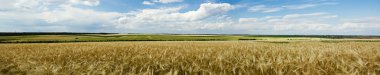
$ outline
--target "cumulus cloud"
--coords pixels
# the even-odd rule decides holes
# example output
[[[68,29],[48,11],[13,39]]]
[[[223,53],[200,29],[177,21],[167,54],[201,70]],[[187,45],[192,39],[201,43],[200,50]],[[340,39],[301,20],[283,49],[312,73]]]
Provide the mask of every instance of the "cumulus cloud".
[[[296,5],[292,5],[276,6],[272,6],[272,7],[265,5],[259,5],[253,6],[248,9],[248,11],[252,12],[256,12],[267,13],[276,12],[284,10],[292,10],[303,9],[315,7],[319,6],[328,5],[334,5],[338,3],[315,3],[313,4],[306,4]]]
[[[62,5],[57,9],[50,11],[45,11],[39,14],[38,18],[43,21],[47,23],[46,27],[59,27],[64,30],[67,31],[106,31],[102,29],[111,29],[107,31],[112,31],[113,25],[115,21],[116,20],[124,15],[123,13],[113,12],[107,12],[97,11],[89,9],[84,9],[73,7],[69,5]]]
[[[55,9],[57,10],[43,12],[40,14],[40,18],[48,23],[55,24],[64,24],[71,23],[77,25],[86,25],[103,24],[111,24],[113,20],[115,20],[120,17],[124,15],[125,14],[114,12],[103,12],[86,9],[81,9],[66,5],[62,5],[60,9]]]
[[[203,30],[212,29],[219,29],[223,28],[228,25],[232,24],[232,20],[228,16],[222,15],[235,8],[233,6],[227,3],[205,3],[201,4],[199,8],[195,10],[186,12],[180,12],[184,7],[167,7],[156,9],[144,9],[137,11],[132,11],[128,13],[112,12],[106,12],[98,11],[90,9],[86,9],[77,7],[75,5],[93,6],[100,5],[99,0],[69,0],[65,1],[57,0],[38,0],[34,1],[26,0],[17,0],[19,1],[14,1],[7,7],[13,7],[12,11],[0,12],[1,17],[0,23],[15,24],[14,21],[24,21],[17,25],[22,26],[32,26],[31,29],[46,30],[50,28],[61,28],[53,30],[54,31],[98,31],[97,27],[102,29],[107,28],[121,28],[120,30],[137,28],[138,29],[148,29],[165,28],[168,30],[195,30],[199,29]]]
[[[235,8],[231,5],[227,3],[205,3],[200,5],[201,6],[197,10],[185,12],[183,13],[179,12],[183,7],[166,8],[154,9],[144,9],[140,11],[137,12],[139,13],[134,13],[130,15],[125,16],[119,19],[116,25],[120,28],[126,28],[128,29],[140,27],[152,26],[160,28],[164,27],[165,28],[175,28],[183,30],[200,29],[212,29],[219,28],[228,23],[222,22],[219,23],[218,21],[228,19],[228,17],[221,17],[220,15],[234,9]]]
[[[124,13],[122,12],[99,11],[88,8],[80,8],[83,7],[90,7],[97,6],[100,4],[99,0],[1,0],[0,11],[0,31],[78,31],[82,31],[86,32],[90,31],[108,31],[119,30],[118,32],[138,30],[138,32],[154,32],[159,31],[167,33],[179,32],[181,31],[187,33],[197,31],[211,31],[215,30],[218,33],[232,32],[243,33],[281,34],[303,34],[301,33],[312,34],[314,33],[319,34],[356,34],[378,34],[380,31],[380,17],[369,17],[350,19],[341,20],[338,15],[336,15],[324,12],[310,13],[292,14],[277,16],[256,17],[232,19],[233,18],[225,14],[226,13],[236,8],[236,6],[225,3],[206,3],[200,4],[199,8],[185,12],[185,7],[164,7],[152,9],[143,9]],[[261,5],[252,7],[251,12],[263,12],[261,13],[277,12],[283,10],[289,10],[304,9],[324,5],[333,5],[334,3],[320,4],[288,5],[276,7]],[[156,2],[152,1],[147,1],[142,3],[148,5],[157,3],[164,0],[157,0]]]
[[[78,29],[81,28],[89,28],[100,27],[104,25],[108,25],[113,24],[112,20],[113,21],[124,15],[125,14],[114,12],[107,12],[97,11],[89,9],[85,9],[74,7],[74,5],[93,6],[99,5],[99,0],[14,0],[16,1],[10,0],[12,1],[1,1],[4,2],[9,2],[5,5],[1,5],[7,7],[6,11],[0,11],[0,22],[3,27],[13,27],[20,26],[18,29],[26,27],[30,29],[21,29],[24,30],[37,30],[60,31],[64,31],[70,30],[74,31],[89,30],[91,29]],[[58,28],[52,30],[48,28]],[[5,26],[7,25],[15,25],[13,26]],[[93,29],[96,30],[98,29]]]

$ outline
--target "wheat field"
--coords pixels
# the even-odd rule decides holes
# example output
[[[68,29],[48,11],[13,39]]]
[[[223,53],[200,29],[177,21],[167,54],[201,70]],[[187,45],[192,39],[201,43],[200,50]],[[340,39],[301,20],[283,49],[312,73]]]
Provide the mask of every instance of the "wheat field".
[[[344,75],[351,74],[355,75],[359,74],[366,75],[380,75],[380,42],[342,42],[336,43],[312,42],[291,42],[287,43],[240,41],[189,42],[184,41],[180,42],[160,42],[107,42],[67,43],[58,43],[18,44],[0,44],[0,75],[24,74],[39,75],[65,75],[69,74],[78,75],[95,75],[99,74],[110,75],[204,75],[229,75],[233,74],[238,75],[320,75],[332,75],[337,74]]]

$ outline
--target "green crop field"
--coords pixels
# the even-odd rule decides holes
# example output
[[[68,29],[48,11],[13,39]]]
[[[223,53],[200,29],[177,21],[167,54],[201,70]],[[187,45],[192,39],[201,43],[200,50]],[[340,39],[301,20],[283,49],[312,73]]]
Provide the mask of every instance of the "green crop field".
[[[99,35],[95,34],[97,35],[33,35],[13,36],[2,36],[2,38],[0,38],[2,41],[0,42],[7,43],[22,43],[45,42],[95,42],[118,41],[221,41],[236,40],[239,38],[232,36],[187,36],[167,35]]]
[[[0,43],[50,43],[71,42],[102,42],[123,41],[334,41],[338,39],[336,38],[327,37],[321,36],[316,37],[314,36],[258,36],[236,35],[179,35],[159,34],[78,34],[74,35],[28,35],[6,36],[0,36]],[[345,39],[339,38],[340,40],[351,41],[365,40],[370,41],[378,41],[378,39],[355,39],[351,38]]]

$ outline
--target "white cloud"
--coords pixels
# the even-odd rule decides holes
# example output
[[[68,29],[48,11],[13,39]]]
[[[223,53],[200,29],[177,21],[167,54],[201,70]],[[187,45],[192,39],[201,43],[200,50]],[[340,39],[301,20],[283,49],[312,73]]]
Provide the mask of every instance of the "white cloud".
[[[224,17],[219,15],[223,14],[235,8],[231,5],[227,3],[203,3],[205,4],[201,4],[199,9],[192,11],[190,11],[183,13],[178,12],[183,8],[181,7],[168,8],[152,9],[144,9],[135,14],[125,16],[119,19],[118,23],[115,25],[120,28],[124,28],[131,29],[141,27],[150,27],[148,26],[159,28],[176,28],[179,30],[183,30],[204,29],[213,29],[222,27],[227,24],[230,24],[225,22],[228,22],[226,21],[220,21],[223,20],[229,20],[229,18],[224,16]]]
[[[79,5],[92,6],[96,6],[100,4],[100,1],[98,0],[17,0],[14,2],[9,4],[13,4],[13,6],[19,9],[28,10],[34,10],[38,9],[36,10],[44,9],[46,10],[47,8],[61,5]]]
[[[149,1],[143,1],[143,3],[141,4],[148,5],[153,5],[155,4]]]
[[[69,0],[70,3],[77,4],[85,5],[90,6],[97,6],[101,3],[100,2],[99,0]]]
[[[182,0],[153,0],[149,1],[143,1],[142,4],[147,5],[155,5],[157,3],[167,4],[170,3],[182,2]]]
[[[0,0],[0,4],[1,2],[0,7],[0,11],[4,10],[8,10],[12,8],[9,7],[12,6],[12,3],[15,3],[15,0]]]
[[[256,6],[250,7],[248,10],[251,12],[257,12],[268,13],[280,11],[284,9],[285,8],[277,7],[270,8],[265,5],[258,5]]]
[[[268,13],[275,12],[283,10],[283,8],[269,8],[262,11],[264,13]]]
[[[125,14],[114,12],[101,12],[87,9],[83,9],[77,8],[67,5],[63,5],[62,4],[61,9],[57,9],[52,11],[42,12],[40,16],[43,21],[44,19],[47,23],[56,24],[65,24],[69,23],[77,25],[84,25],[103,24],[112,24],[112,21],[124,15]]]
[[[307,4],[295,5],[291,5],[281,6],[287,9],[302,9],[314,7],[318,6],[327,5],[335,5],[338,3],[321,3],[317,4]]]
[[[234,23],[233,29],[234,27],[236,30],[240,30],[251,31],[251,33],[275,34],[371,34],[380,32],[380,21],[380,17],[369,17],[353,19],[348,19],[341,21],[340,22],[338,16],[323,12],[316,12],[318,13],[296,14],[290,14],[282,16],[271,16],[259,18],[241,18],[240,17],[239,22]]]
[[[239,21],[239,23],[244,23],[249,22],[247,23],[257,22],[257,18],[240,18]]]
[[[30,12],[34,12],[34,13],[38,12],[47,11],[52,9],[56,9],[54,8],[61,5],[79,5],[92,6],[96,6],[100,4],[100,1],[98,0],[13,0],[5,0],[0,2],[5,4],[1,4],[0,10],[17,11]]]
[[[284,8],[291,9],[303,9],[308,8],[315,7],[318,5],[316,4],[304,4],[300,5],[293,5],[283,6]]]
[[[90,9],[86,9],[80,8],[73,6],[76,5],[95,6],[99,4],[97,1],[81,0],[70,0],[66,1],[56,0],[39,0],[34,2],[29,0],[22,0],[18,1],[15,1],[8,6],[14,8],[12,11],[4,12],[0,12],[1,17],[0,22],[3,26],[6,23],[13,24],[17,21],[23,21],[18,24],[19,26],[30,25],[30,30],[36,29],[41,30],[47,27],[46,31],[49,28],[62,28],[53,30],[56,31],[84,31],[88,30],[97,31],[97,29],[89,29],[92,28],[101,28],[104,26],[108,28],[112,27],[119,28],[124,28],[128,29],[133,28],[144,29],[144,28],[148,29],[165,28],[168,30],[178,30],[215,29],[220,29],[233,23],[229,16],[224,16],[223,14],[229,11],[234,9],[234,7],[227,3],[207,3],[201,4],[199,9],[182,13],[180,11],[184,7],[171,7],[155,9],[145,9],[138,11],[131,11],[130,13],[108,12],[97,11]]]
[[[20,11],[31,12],[35,12],[45,10],[47,10],[49,5],[54,1],[42,0],[38,0],[34,1],[30,0],[20,0],[16,1],[14,4],[13,2],[13,6],[10,7],[15,7],[11,10],[16,11]]]
[[[292,10],[303,9],[315,7],[319,6],[328,5],[334,5],[338,3],[318,3],[316,4],[306,4],[296,5],[292,5],[276,6],[271,7],[264,5],[259,5],[253,6],[247,9],[249,10],[247,11],[254,12],[268,13],[277,12],[283,10]]]
[[[286,15],[282,18],[287,19],[295,19],[305,17],[310,17],[308,18],[312,17],[325,18],[335,18],[338,16],[336,15],[328,15],[328,13],[322,12],[316,12],[318,13],[314,13],[302,14],[292,14]]]
[[[250,7],[248,10],[251,12],[258,12],[266,9],[266,6],[264,5],[255,5],[257,6]]]
[[[345,30],[356,31],[371,30],[379,30],[380,28],[380,17],[365,17],[367,18],[352,19],[344,21],[343,21],[337,29],[338,30]]]
[[[168,32],[186,32],[214,30],[219,33],[228,32],[248,33],[279,34],[300,34],[304,33],[309,34],[339,34],[343,33],[350,34],[378,34],[380,31],[380,17],[372,17],[351,19],[339,20],[340,18],[336,15],[324,12],[296,14],[291,14],[279,16],[272,16],[253,18],[241,18],[236,20],[224,14],[226,13],[236,8],[237,7],[226,3],[202,3],[199,8],[191,11],[182,11],[185,7],[170,7],[154,9],[143,9],[136,11],[131,11],[127,13],[115,12],[97,11],[90,8],[79,8],[83,6],[96,6],[100,4],[98,0],[1,0],[0,11],[0,31],[82,31],[86,31],[117,30],[126,31],[141,30],[138,32],[153,32],[157,31]],[[263,12],[261,13],[277,12],[283,10],[304,9],[324,5],[332,5],[335,3],[324,3],[320,4],[289,5],[285,6],[273,7],[264,5],[260,5],[252,7],[251,12]],[[158,2],[149,1],[145,1],[154,4]],[[150,3],[142,3],[148,5]]]
[[[237,23],[237,28],[248,29],[266,30],[273,31],[290,31],[288,30],[295,31],[315,31],[326,30],[330,30],[331,25],[325,21],[336,17],[328,17],[331,16],[337,16],[326,13],[320,12],[317,13],[301,14],[292,14],[281,16],[274,16],[259,18],[251,18],[255,21],[248,22],[247,20],[251,19],[250,18],[240,18],[238,25]]]
[[[16,0],[18,1],[4,1],[8,2],[6,5],[0,5],[8,8],[0,8],[0,10],[7,10],[5,11],[0,11],[0,25],[7,27],[18,27],[17,29],[25,28],[25,31],[29,30],[33,30],[64,31],[86,31],[86,29],[81,29],[79,28],[84,28],[88,27],[89,28],[100,27],[104,25],[109,25],[113,24],[113,21],[118,19],[118,18],[123,16],[125,14],[114,12],[105,12],[97,11],[89,9],[84,9],[73,6],[75,5],[94,6],[99,5],[99,0]],[[58,28],[53,30],[48,28]],[[7,25],[15,25],[13,26],[5,26]],[[94,29],[95,32],[98,29]],[[0,2],[5,2],[1,0]]]
[[[152,0],[153,2],[166,3],[164,4],[169,3],[182,2],[182,1],[183,0]]]

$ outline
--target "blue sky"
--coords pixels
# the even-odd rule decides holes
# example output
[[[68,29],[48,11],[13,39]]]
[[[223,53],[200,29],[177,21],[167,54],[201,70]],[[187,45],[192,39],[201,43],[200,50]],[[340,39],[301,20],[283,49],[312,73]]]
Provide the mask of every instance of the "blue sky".
[[[0,0],[0,32],[107,32],[130,33],[182,33],[205,34],[258,34],[305,35],[331,35],[335,34],[340,35],[380,35],[380,0]]]

